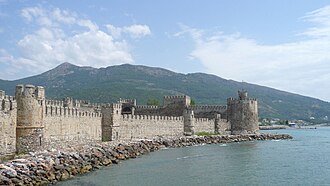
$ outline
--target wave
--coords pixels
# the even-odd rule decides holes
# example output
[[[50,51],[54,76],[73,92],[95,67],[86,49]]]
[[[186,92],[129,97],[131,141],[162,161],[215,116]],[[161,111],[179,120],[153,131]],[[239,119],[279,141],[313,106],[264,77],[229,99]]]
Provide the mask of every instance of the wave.
[[[192,156],[187,156],[175,158],[178,160],[192,158],[196,158],[205,156],[207,155],[196,155]]]

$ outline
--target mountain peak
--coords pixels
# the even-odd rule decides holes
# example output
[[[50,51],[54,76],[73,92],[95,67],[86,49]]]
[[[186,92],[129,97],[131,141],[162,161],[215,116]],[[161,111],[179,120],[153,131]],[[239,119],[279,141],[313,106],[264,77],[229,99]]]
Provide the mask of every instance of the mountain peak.
[[[72,64],[68,62],[64,62],[62,63],[53,69],[66,69],[74,67],[78,67],[77,66]]]
[[[69,74],[73,73],[75,69],[79,68],[79,67],[70,63],[66,62],[65,62],[50,70],[42,74],[48,76],[49,78],[52,77],[64,76]]]

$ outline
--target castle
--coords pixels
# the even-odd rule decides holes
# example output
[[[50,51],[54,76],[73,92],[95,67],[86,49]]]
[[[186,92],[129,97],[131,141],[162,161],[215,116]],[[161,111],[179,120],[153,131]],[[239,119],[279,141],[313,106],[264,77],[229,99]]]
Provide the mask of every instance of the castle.
[[[50,100],[45,98],[45,90],[42,86],[24,85],[17,85],[16,90],[15,97],[6,95],[5,92],[0,90],[0,136],[0,156],[6,154],[39,150],[51,145],[63,143],[68,144],[75,142],[83,143],[87,142],[100,141],[130,140],[134,139],[149,138],[160,136],[169,136],[192,135],[198,132],[205,132],[221,134],[246,134],[258,132],[258,119],[257,100],[253,98],[249,98],[246,91],[238,91],[239,98],[227,98],[227,105],[190,105],[191,101],[189,96],[165,96],[163,102],[162,106],[137,105],[136,100],[120,99],[117,103],[105,104],[92,104],[86,101],[73,100],[72,98],[66,98],[62,100]]]

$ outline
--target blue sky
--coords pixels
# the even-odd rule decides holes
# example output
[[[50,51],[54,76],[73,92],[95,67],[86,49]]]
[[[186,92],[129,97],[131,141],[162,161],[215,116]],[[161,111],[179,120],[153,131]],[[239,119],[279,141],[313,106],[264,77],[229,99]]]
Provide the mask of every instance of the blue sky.
[[[311,1],[303,0],[207,0],[153,1],[149,0],[133,1],[124,0],[120,1],[105,0],[93,1],[66,1],[62,0],[47,1],[0,0],[0,79],[12,80],[38,74],[65,62],[86,66],[101,67],[126,63],[137,64],[160,67],[183,73],[202,72],[214,74],[224,78],[258,84],[330,101],[330,1],[315,0]]]

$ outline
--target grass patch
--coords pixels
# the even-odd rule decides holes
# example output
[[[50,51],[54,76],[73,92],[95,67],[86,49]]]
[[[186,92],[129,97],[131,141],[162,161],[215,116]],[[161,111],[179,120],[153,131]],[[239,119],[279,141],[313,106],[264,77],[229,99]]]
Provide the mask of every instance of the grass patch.
[[[26,151],[19,151],[21,152],[17,152],[16,155],[20,156],[18,155],[24,155],[29,153]]]
[[[217,135],[215,133],[205,132],[198,132],[194,133],[195,135],[200,136],[208,136]]]

